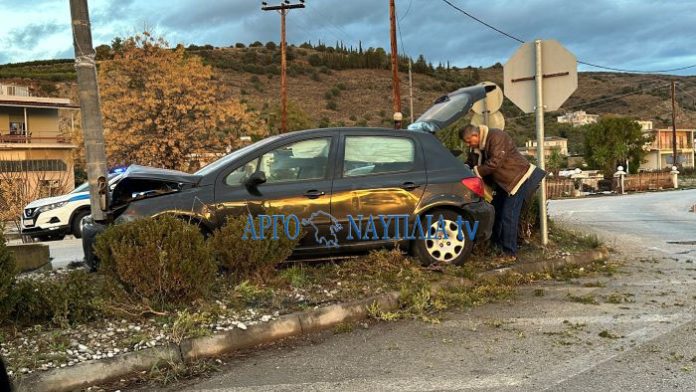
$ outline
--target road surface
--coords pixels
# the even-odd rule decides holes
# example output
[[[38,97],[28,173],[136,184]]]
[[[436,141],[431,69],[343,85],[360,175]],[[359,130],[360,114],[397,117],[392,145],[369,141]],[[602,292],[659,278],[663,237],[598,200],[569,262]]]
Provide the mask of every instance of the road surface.
[[[83,261],[84,257],[84,253],[82,249],[82,243],[80,239],[76,239],[72,236],[67,236],[64,240],[58,241],[36,242],[37,243],[48,245],[51,259],[52,268],[55,269],[67,267],[70,263]],[[21,240],[11,240],[9,244],[21,244]]]
[[[560,282],[548,282],[521,288],[518,299],[446,314],[441,324],[407,321],[377,323],[366,328],[358,326],[351,333],[335,334],[328,332],[293,341],[227,360],[221,371],[210,376],[173,385],[163,390],[220,391],[452,391],[456,390],[491,391],[696,391],[696,300],[696,246],[673,244],[667,242],[696,240],[696,216],[687,209],[696,202],[696,191],[676,191],[642,195],[556,201],[550,203],[549,211],[556,220],[609,236],[609,244],[620,250],[624,265],[617,274]],[[585,304],[572,298],[583,297],[596,300],[597,304]]]

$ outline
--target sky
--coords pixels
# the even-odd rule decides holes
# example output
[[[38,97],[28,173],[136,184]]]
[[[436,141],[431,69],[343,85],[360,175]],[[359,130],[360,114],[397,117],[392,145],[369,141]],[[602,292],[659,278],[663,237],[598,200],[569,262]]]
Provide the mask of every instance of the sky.
[[[448,0],[453,4],[494,26],[525,41],[537,39],[556,39],[577,56],[577,60],[617,68],[647,71],[670,69],[696,64],[695,36],[696,16],[696,0]],[[116,36],[129,36],[147,29],[165,38],[172,44],[230,46],[237,42],[248,44],[255,41],[280,41],[280,16],[275,12],[262,12],[260,0],[89,0],[94,46],[110,42]],[[433,64],[450,62],[453,66],[489,66],[498,62],[504,64],[521,44],[476,22],[450,7],[442,0],[396,0],[400,31],[399,52],[416,58],[421,53]],[[346,46],[389,47],[389,23],[388,0],[305,0],[306,9],[290,10],[287,19],[288,43],[300,44],[307,41],[333,44],[341,40]],[[35,60],[74,57],[70,24],[69,0],[0,0],[0,64]],[[696,75],[695,68],[670,73],[682,75]],[[598,69],[579,64],[579,71],[594,71]],[[266,0],[271,5],[279,4],[281,0]]]

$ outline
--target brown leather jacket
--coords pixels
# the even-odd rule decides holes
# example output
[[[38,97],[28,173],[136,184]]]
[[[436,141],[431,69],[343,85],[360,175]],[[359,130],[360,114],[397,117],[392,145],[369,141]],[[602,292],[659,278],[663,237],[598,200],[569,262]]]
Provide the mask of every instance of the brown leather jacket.
[[[513,139],[505,132],[499,129],[489,129],[484,126],[480,126],[480,135],[479,149],[470,152],[468,162],[469,166],[473,167],[476,174],[481,177],[489,177],[508,194],[514,194],[521,184],[526,180],[533,169],[530,164],[518,151]]]

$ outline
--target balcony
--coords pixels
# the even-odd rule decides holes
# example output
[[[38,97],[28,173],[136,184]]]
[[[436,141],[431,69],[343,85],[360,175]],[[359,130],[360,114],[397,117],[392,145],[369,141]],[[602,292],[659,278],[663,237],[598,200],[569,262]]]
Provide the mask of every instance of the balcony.
[[[67,138],[62,136],[52,137],[46,137],[16,134],[0,133],[0,144],[27,144],[31,143],[50,144],[70,144],[70,140]]]

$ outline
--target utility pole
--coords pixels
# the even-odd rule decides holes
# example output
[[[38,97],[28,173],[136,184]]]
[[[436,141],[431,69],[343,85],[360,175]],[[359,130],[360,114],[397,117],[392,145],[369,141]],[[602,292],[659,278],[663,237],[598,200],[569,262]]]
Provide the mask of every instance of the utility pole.
[[[543,93],[542,40],[535,40],[535,91],[536,101],[535,105],[536,117],[537,153],[537,165],[541,170],[545,170],[544,133],[544,106]],[[546,207],[546,178],[541,180],[540,189],[539,209],[540,213],[540,225],[542,240],[542,245],[546,246],[548,243],[547,214]]]
[[[671,85],[671,92],[672,114],[672,134],[673,156],[673,166],[677,166],[677,148],[676,125],[676,112],[675,108],[676,82],[672,80]]]
[[[409,66],[408,70],[409,82],[409,91],[410,113],[410,123],[414,123],[414,115],[413,98],[413,94],[412,67],[412,62],[410,58],[409,59]]]
[[[93,47],[87,0],[70,0],[70,5],[74,43],[75,58],[82,123],[86,155],[86,162],[90,196],[91,213],[94,221],[104,223],[108,218],[108,178],[102,121],[96,71],[96,53]]]
[[[304,0],[299,0],[299,3],[291,4],[289,0],[286,0],[277,6],[268,6],[266,2],[262,2],[262,11],[278,11],[281,16],[281,99],[281,133],[287,132],[287,80],[286,41],[286,18],[287,12],[291,9],[305,8]]]
[[[393,108],[394,114],[401,113],[401,105],[400,90],[398,74],[398,52],[396,34],[395,0],[389,0],[390,12],[390,27],[391,49],[391,61],[393,84],[392,82],[393,92]],[[395,120],[395,128],[398,126]],[[400,125],[398,125],[399,129]]]

